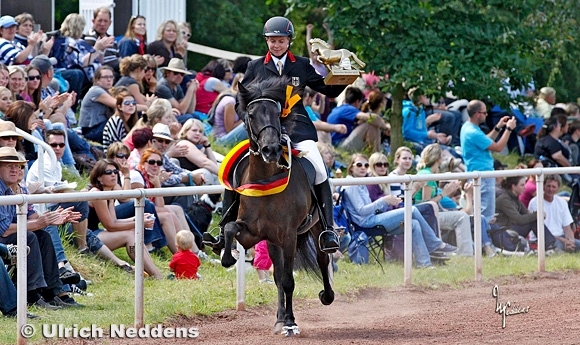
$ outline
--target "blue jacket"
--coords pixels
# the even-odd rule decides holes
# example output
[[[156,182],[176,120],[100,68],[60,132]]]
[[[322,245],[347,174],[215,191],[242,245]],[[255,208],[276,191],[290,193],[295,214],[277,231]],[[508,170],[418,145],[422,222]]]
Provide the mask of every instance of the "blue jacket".
[[[402,113],[403,119],[403,128],[402,128],[404,140],[424,144],[432,143],[428,137],[428,133],[426,119],[426,114],[423,108],[417,108],[410,100],[404,100]]]

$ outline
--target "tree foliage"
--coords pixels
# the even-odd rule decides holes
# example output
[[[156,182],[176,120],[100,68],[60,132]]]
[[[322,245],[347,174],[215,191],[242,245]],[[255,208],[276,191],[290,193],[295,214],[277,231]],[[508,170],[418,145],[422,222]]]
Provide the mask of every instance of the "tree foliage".
[[[578,11],[577,1],[553,0],[545,1],[535,0],[513,1],[493,0],[334,0],[293,0],[293,7],[303,9],[324,8],[327,22],[333,31],[336,46],[353,50],[368,64],[367,71],[374,70],[378,74],[387,76],[381,85],[383,89],[393,92],[394,105],[391,120],[393,150],[402,144],[401,121],[401,102],[406,90],[413,86],[419,86],[430,94],[437,96],[449,90],[462,98],[491,100],[495,104],[507,105],[509,97],[504,88],[507,77],[512,87],[518,88],[531,82],[535,73],[545,67],[553,78],[563,62],[575,59],[578,53],[571,48],[577,39],[575,15]]]

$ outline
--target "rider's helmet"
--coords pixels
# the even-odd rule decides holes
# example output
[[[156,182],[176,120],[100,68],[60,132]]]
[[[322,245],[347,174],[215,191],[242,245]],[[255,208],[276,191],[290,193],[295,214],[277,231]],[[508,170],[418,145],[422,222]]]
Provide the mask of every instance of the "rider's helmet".
[[[278,16],[270,18],[264,25],[263,32],[264,37],[279,36],[285,36],[290,37],[291,41],[294,36],[294,27],[291,21],[284,17]]]

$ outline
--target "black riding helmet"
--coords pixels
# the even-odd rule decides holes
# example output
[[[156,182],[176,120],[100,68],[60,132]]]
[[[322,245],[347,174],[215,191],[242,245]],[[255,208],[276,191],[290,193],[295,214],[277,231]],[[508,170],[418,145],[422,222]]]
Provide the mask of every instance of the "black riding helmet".
[[[277,16],[278,17],[273,17],[268,20],[264,25],[263,34],[265,37],[278,36],[287,36],[292,40],[294,36],[294,28],[292,22],[285,17]]]

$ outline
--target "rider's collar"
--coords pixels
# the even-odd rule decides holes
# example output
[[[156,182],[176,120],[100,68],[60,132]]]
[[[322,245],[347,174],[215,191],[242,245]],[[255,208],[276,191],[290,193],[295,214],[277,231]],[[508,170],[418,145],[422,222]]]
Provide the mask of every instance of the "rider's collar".
[[[279,58],[274,56],[268,51],[265,57],[264,64],[267,64],[270,60],[277,59],[281,60],[285,63],[284,57],[290,59],[291,62],[295,62],[296,60],[295,56],[292,54],[290,50],[287,50],[286,55]]]

